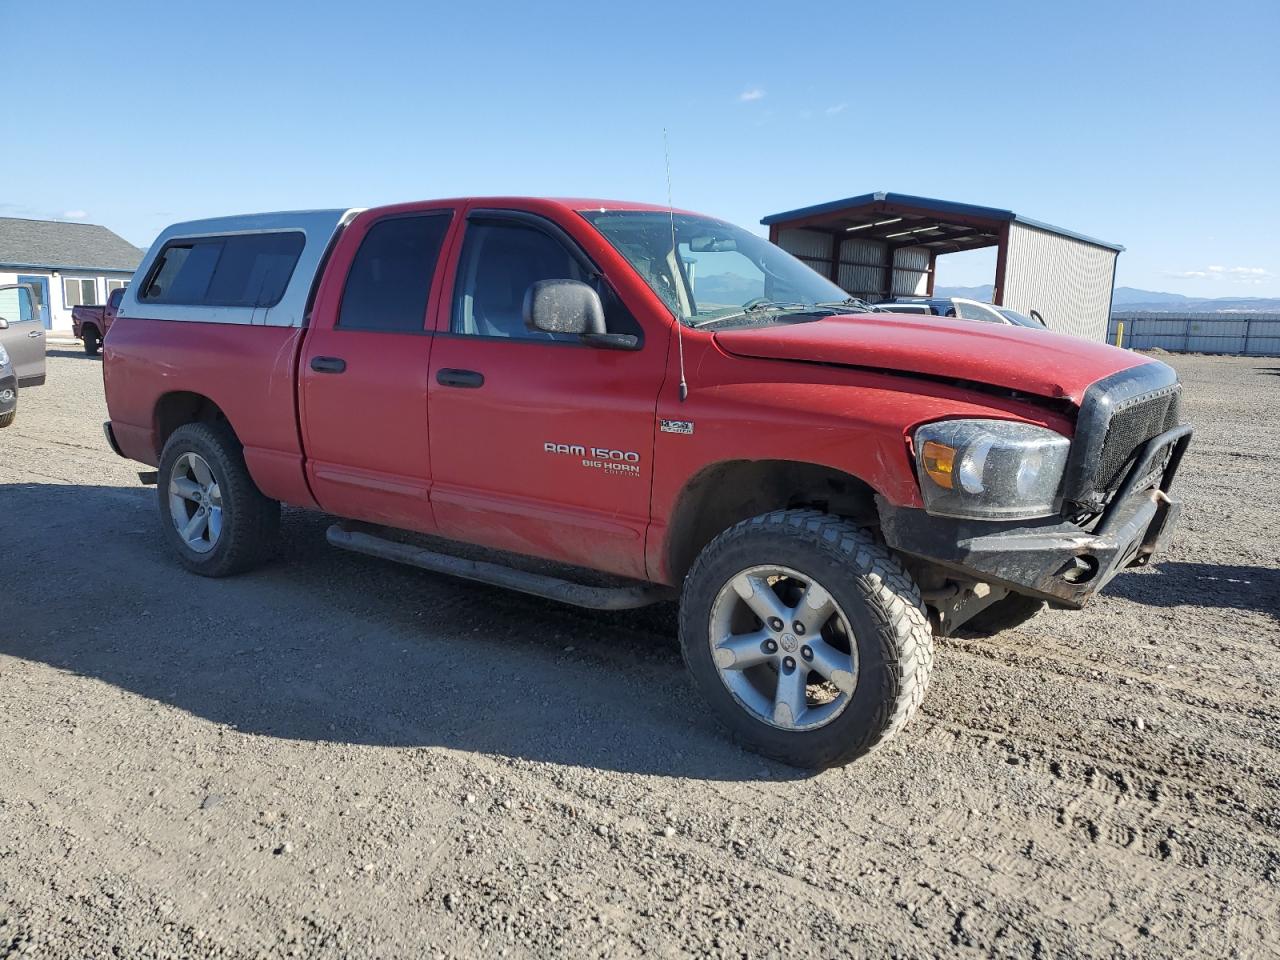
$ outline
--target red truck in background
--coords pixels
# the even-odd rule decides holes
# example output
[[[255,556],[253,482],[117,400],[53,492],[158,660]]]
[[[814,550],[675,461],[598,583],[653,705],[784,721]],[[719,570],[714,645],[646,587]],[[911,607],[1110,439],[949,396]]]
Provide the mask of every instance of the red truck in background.
[[[86,305],[73,307],[72,312],[73,336],[82,340],[85,353],[92,356],[98,353],[102,343],[116,316],[126,288],[118,288],[112,290],[105,305]]]
[[[633,203],[491,197],[412,203],[373,209],[251,215],[173,225],[153,245],[122,303],[104,354],[108,441],[119,454],[153,466],[163,533],[185,567],[209,577],[241,573],[271,557],[282,503],[338,515],[327,537],[336,546],[589,607],[622,608],[678,598],[683,656],[709,708],[742,744],[791,764],[817,768],[858,757],[899,731],[923,699],[933,661],[933,637],[964,627],[991,632],[1052,607],[1079,607],[1123,568],[1146,563],[1165,541],[1181,510],[1169,488],[1191,434],[1179,417],[1180,384],[1169,366],[1129,352],[1044,331],[874,311],[759,236],[712,218]],[[485,560],[448,542],[488,548]]]

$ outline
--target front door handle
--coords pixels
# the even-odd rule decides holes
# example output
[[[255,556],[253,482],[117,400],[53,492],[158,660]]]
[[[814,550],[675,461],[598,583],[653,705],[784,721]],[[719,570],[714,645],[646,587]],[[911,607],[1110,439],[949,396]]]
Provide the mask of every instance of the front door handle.
[[[311,359],[310,366],[313,371],[321,373],[333,373],[335,374],[344,372],[346,368],[346,363],[343,359],[334,357],[316,356]]]
[[[453,387],[468,388],[480,388],[484,382],[484,377],[481,373],[469,370],[448,368],[442,368],[437,373],[437,381],[440,385]]]
[[[30,332],[26,335],[30,338],[38,338],[43,336],[44,334],[42,330],[38,330]]]

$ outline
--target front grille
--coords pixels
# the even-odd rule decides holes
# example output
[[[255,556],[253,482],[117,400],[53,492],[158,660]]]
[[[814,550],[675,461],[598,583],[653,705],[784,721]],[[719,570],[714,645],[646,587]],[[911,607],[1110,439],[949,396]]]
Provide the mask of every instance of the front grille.
[[[1120,484],[1138,449],[1145,441],[1179,425],[1180,389],[1175,386],[1155,394],[1135,398],[1117,407],[1109,422],[1095,479],[1095,490],[1109,494]]]
[[[1175,372],[1162,362],[1150,361],[1098,381],[1087,390],[1081,404],[1064,484],[1064,514],[1098,513],[1122,484],[1139,448],[1148,440],[1180,424],[1180,386]],[[1163,470],[1163,461],[1158,469],[1153,470],[1152,479]]]

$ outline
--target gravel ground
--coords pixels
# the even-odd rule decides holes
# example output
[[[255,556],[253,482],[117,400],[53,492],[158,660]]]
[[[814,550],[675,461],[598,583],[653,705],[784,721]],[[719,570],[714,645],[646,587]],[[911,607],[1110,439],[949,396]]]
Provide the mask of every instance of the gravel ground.
[[[435,955],[536,956],[934,956],[964,951],[1003,956],[1239,956],[1280,953],[1280,410],[1280,360],[1175,357],[1198,429],[1179,487],[1189,504],[1181,536],[1159,568],[1121,575],[1086,612],[1055,612],[991,640],[941,640],[933,685],[921,716],[884,751],[847,767],[808,777],[732,748],[709,723],[683,675],[669,609],[598,615],[331,550],[323,541],[325,518],[287,512],[283,560],[247,577],[213,582],[183,573],[159,539],[153,491],[105,447],[99,360],[51,351],[48,386],[23,392],[17,424],[0,434],[0,542],[6,567],[0,603],[0,956],[414,957]]]

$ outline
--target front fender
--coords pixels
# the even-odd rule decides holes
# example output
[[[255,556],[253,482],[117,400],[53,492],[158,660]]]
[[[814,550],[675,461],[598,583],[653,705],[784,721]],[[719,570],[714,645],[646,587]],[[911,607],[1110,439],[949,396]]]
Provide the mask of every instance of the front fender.
[[[666,573],[665,546],[676,532],[669,528],[687,484],[715,464],[726,461],[789,461],[823,466],[858,479],[891,504],[902,507],[922,507],[909,441],[915,426],[932,420],[962,417],[1012,419],[1048,427],[1070,436],[1073,428],[1069,417],[1036,403],[916,377],[801,362],[756,360],[728,356],[704,341],[685,346],[690,385],[685,402],[666,389],[658,405],[659,426],[655,435],[652,525],[647,544],[648,570],[655,579]],[[662,421],[674,421],[682,426],[664,429]]]

